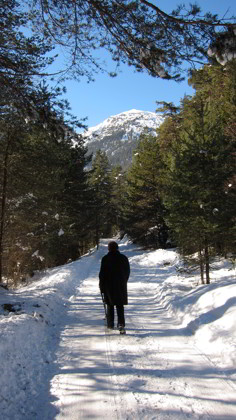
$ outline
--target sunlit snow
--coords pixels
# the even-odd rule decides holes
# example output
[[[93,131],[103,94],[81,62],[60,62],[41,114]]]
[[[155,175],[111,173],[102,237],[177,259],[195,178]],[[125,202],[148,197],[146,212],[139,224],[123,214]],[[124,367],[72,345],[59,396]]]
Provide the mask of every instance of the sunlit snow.
[[[100,247],[75,262],[41,273],[27,285],[11,292],[0,287],[0,329],[1,333],[0,348],[0,411],[2,420],[53,420],[101,419],[140,420],[234,420],[236,416],[236,330],[235,326],[236,312],[236,291],[235,268],[227,260],[216,260],[211,275],[213,282],[209,285],[199,285],[199,273],[188,274],[184,269],[180,258],[174,249],[150,251],[145,251],[131,243],[126,238],[119,243],[120,249],[130,259],[131,275],[128,285],[129,305],[125,307],[127,336],[120,336],[117,330],[108,332],[104,325],[104,311],[98,288],[98,274],[102,256],[107,252],[107,240],[102,240]]]

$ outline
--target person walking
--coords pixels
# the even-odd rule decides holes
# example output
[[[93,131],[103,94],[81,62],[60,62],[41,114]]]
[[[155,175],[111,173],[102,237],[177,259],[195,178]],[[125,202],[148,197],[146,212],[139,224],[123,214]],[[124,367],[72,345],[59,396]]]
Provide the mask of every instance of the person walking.
[[[128,299],[127,284],[130,273],[130,267],[128,258],[123,254],[119,252],[118,244],[114,241],[110,241],[108,244],[108,253],[102,258],[99,276],[99,285],[100,291],[103,297],[103,300],[106,305],[107,311],[106,310],[107,328],[114,329],[114,306],[116,306],[117,315],[118,321],[117,325],[120,331],[121,332],[125,332],[125,324],[124,305],[128,305]]]

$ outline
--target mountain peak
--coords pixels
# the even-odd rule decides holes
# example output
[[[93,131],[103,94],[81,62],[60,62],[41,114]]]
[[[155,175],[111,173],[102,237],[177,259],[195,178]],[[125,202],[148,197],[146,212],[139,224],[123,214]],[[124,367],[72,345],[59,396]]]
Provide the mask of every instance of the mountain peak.
[[[133,150],[137,147],[137,143],[140,136],[145,130],[152,135],[156,136],[156,130],[164,120],[163,116],[154,112],[132,109],[109,117],[99,124],[93,127],[90,127],[84,134],[84,139],[89,151],[94,153],[99,149],[106,152],[109,159],[112,164],[119,164],[122,166],[127,166],[131,163]]]
[[[143,111],[135,109],[131,109],[131,110],[124,111],[116,115],[117,117],[117,115],[130,114],[138,114],[143,113],[141,114],[146,113],[152,113],[149,111]]]

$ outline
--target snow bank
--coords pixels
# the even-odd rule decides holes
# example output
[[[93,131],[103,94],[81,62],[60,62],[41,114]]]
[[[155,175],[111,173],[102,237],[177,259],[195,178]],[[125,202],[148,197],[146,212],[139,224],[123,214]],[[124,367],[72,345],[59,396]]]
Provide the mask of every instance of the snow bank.
[[[52,398],[49,394],[49,380],[52,376],[53,367],[56,357],[56,351],[61,332],[62,322],[66,314],[69,303],[73,298],[77,288],[86,278],[88,270],[91,266],[96,250],[78,261],[46,272],[40,280],[18,290],[10,292],[0,288],[0,399],[0,408],[3,420],[25,420],[40,419],[40,409],[45,404],[45,400]],[[225,261],[218,262],[211,275],[213,280],[211,285],[196,285],[199,276],[185,274],[179,270],[181,263],[175,250],[159,250],[151,252],[146,252],[136,247],[125,238],[120,244],[120,250],[130,258],[132,277],[153,290],[154,299],[158,299],[169,314],[174,315],[176,332],[188,336],[195,344],[215,364],[231,373],[235,372],[236,356],[235,357],[236,335],[235,321],[236,317],[236,285],[235,274],[230,264]]]
[[[147,283],[154,282],[156,299],[161,300],[163,306],[167,309],[170,314],[174,315],[176,322],[176,327],[183,335],[192,336],[196,346],[201,350],[216,364],[222,368],[231,370],[235,369],[236,361],[236,330],[235,326],[236,312],[236,286],[235,269],[233,269],[232,264],[223,259],[215,262],[214,267],[211,271],[211,285],[199,285],[200,279],[199,273],[187,274],[179,257],[175,250],[161,250],[137,253],[130,259],[137,274],[140,266],[142,273],[142,277]]]
[[[86,270],[88,259],[86,255],[78,262],[47,271],[40,280],[13,292],[0,288],[0,404],[1,418],[5,420],[22,420],[43,419],[40,415],[41,410],[49,396],[49,379],[56,356],[55,352],[60,336],[62,320],[66,313],[68,300],[70,300],[79,284],[86,276]],[[81,271],[78,277],[78,270]]]
[[[235,326],[236,312],[236,286],[235,271],[230,263],[223,260],[216,263],[214,268],[211,272],[211,285],[197,285],[199,282],[199,274],[189,274],[179,273],[180,262],[176,253],[172,251],[163,251],[163,265],[167,264],[168,268],[166,279],[159,285],[157,294],[161,296],[162,302],[175,317],[178,328],[182,326],[182,333],[188,335],[193,335],[194,340],[197,347],[210,357],[212,361],[220,367],[226,369],[236,365],[236,330]],[[155,263],[160,264],[161,260],[161,251],[157,251],[149,256],[144,258],[143,262]],[[168,260],[170,264],[168,267]]]

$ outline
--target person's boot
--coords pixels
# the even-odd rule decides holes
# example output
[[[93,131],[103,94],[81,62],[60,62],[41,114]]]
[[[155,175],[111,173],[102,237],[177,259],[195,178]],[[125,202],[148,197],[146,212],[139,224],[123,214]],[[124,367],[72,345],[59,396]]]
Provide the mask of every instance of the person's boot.
[[[125,326],[121,324],[118,324],[118,327],[120,334],[124,335],[125,334],[126,334]]]

